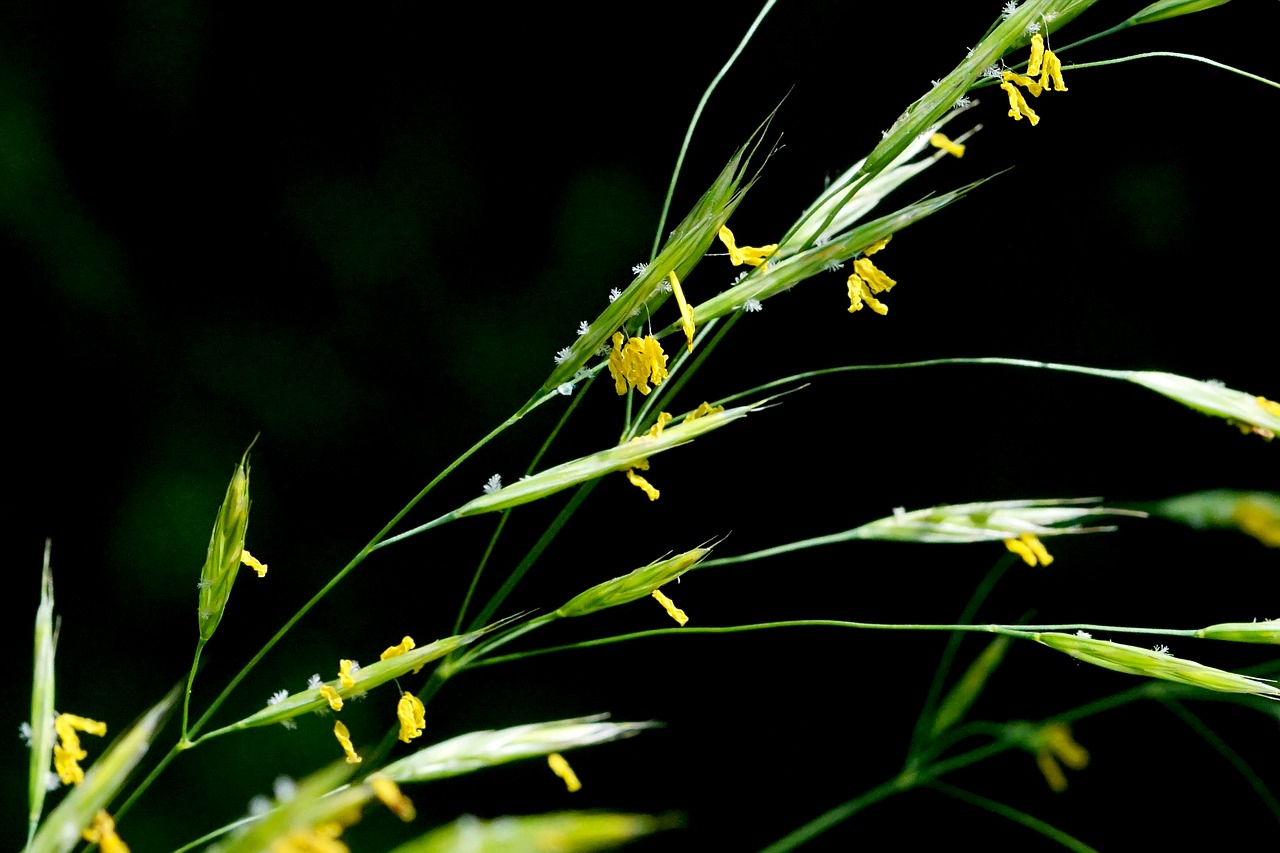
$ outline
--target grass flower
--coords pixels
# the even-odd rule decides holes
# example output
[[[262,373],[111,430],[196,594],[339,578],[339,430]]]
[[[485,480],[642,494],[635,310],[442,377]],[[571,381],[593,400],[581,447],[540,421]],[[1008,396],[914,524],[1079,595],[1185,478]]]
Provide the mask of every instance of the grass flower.
[[[565,758],[557,752],[552,752],[547,757],[548,766],[555,775],[564,781],[567,790],[571,793],[579,791],[582,787],[581,783],[576,774]]]
[[[205,642],[213,635],[223,615],[240,565],[246,563],[263,577],[267,568],[244,549],[250,507],[248,449],[234,471],[213,527],[204,564],[200,572],[198,614],[200,638]]]
[[[333,732],[335,737],[341,746],[345,754],[345,761],[349,764],[357,764],[361,763],[362,759],[357,753],[350,738],[350,734],[347,726],[342,721],[336,721],[334,727]]]
[[[399,738],[402,742],[407,743],[422,735],[425,728],[425,708],[421,700],[416,696],[406,691],[401,697],[397,705],[397,716],[400,725]]]
[[[596,585],[576,596],[556,611],[556,615],[563,617],[578,617],[648,597],[660,587],[676,579],[691,569],[711,553],[711,548],[701,547],[687,551],[675,556],[634,570],[627,574]]]
[[[615,723],[606,721],[604,715],[522,725],[498,730],[473,731],[419,750],[386,766],[380,773],[399,783],[422,782],[462,775],[481,769],[514,761],[547,756],[552,753],[562,753],[570,749],[598,744],[633,736],[659,724],[652,722],[635,722]]]
[[[1079,660],[1115,671],[1161,679],[1221,692],[1252,694],[1275,699],[1280,698],[1280,689],[1269,680],[1242,675],[1219,669],[1151,649],[1058,632],[1033,633],[1032,638],[1045,645],[1070,655]]]
[[[1268,492],[1249,492],[1229,490],[1206,490],[1154,502],[1143,506],[1153,515],[1197,529],[1216,529],[1235,530],[1254,538],[1267,547],[1280,547],[1280,493]]]
[[[942,543],[959,543],[985,541],[1014,541],[1030,550],[1033,557],[1040,557],[1023,536],[1037,537],[1115,531],[1114,526],[1061,526],[1095,516],[1109,515],[1145,517],[1145,512],[1087,505],[1098,502],[1096,498],[1075,499],[1014,500],[939,506],[915,511],[895,510],[893,515],[862,526],[850,532],[849,538]],[[1022,552],[1009,548],[1022,556]]]
[[[688,618],[684,611],[678,608],[671,599],[659,590],[655,588],[650,595],[664,608],[668,615],[682,627],[688,622]]]
[[[744,264],[756,267],[766,264],[769,257],[776,253],[778,249],[778,244],[772,244],[760,247],[738,246],[732,231],[726,226],[721,226],[718,233],[718,237],[728,250],[731,262],[735,267]]]
[[[1150,371],[1125,372],[1122,377],[1208,415],[1223,418],[1246,434],[1255,434],[1270,442],[1280,430],[1280,405],[1266,398],[1230,389],[1219,383],[1199,381],[1175,374]]]

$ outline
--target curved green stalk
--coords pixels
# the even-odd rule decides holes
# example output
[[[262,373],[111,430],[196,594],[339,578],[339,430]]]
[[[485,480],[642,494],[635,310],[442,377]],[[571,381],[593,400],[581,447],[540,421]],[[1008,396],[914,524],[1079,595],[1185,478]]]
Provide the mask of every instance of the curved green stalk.
[[[940,631],[1000,634],[1025,639],[1033,639],[1032,634],[1036,632],[1073,632],[1078,630],[1195,638],[1196,630],[1149,628],[1086,624],[1032,625],[914,624],[901,624],[812,619],[808,620],[789,620],[733,626],[713,627],[681,627],[646,630],[484,659],[471,664],[471,669],[559,652],[603,646],[638,639],[659,636],[744,633],[750,631],[797,627],[835,627],[868,630],[910,631]]]
[[[759,13],[728,60],[712,80],[704,92],[692,116],[681,145],[665,197],[651,250],[650,257],[656,257],[665,229],[665,225],[680,172],[695,129],[700,117],[714,90],[736,61],[762,22],[777,0],[767,0]]]
[[[1019,809],[939,781],[930,781],[926,786],[967,804],[983,809],[1041,834],[1065,848],[1080,853],[1098,853],[1097,850],[1062,830]]]
[[[1158,57],[1166,57],[1190,60],[1200,62],[1276,88],[1280,89],[1280,84],[1267,78],[1197,55],[1166,51],[1152,51],[1113,59],[1063,66],[1063,71],[1107,66],[1142,59]]]
[[[1244,779],[1257,794],[1275,818],[1280,822],[1280,801],[1270,790],[1267,785],[1239,754],[1201,720],[1174,698],[1166,697],[1161,700],[1164,705],[1190,727],[1223,757]]]

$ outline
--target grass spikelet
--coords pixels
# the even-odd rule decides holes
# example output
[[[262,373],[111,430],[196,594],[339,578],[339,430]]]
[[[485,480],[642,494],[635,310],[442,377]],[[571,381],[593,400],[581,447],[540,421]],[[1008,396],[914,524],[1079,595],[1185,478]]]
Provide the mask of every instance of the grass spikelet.
[[[479,853],[585,853],[612,848],[664,828],[672,822],[647,815],[613,813],[561,812],[541,815],[503,817],[487,821],[468,815],[395,849],[392,853],[449,853],[460,850]]]
[[[206,738],[242,729],[285,722],[303,714],[330,707],[330,700],[325,693],[335,693],[344,698],[364,693],[472,643],[505,622],[500,622],[480,630],[445,638],[398,655],[370,664],[351,673],[352,686],[344,686],[341,679],[321,683],[307,690],[286,696],[254,714],[235,723],[205,735]]]
[[[1280,644],[1280,620],[1272,619],[1261,621],[1242,623],[1220,623],[1198,630],[1195,635],[1202,638],[1250,643]]]
[[[555,614],[562,617],[576,617],[635,601],[649,596],[660,587],[679,577],[711,553],[711,548],[696,548],[675,556],[632,571],[627,574],[596,585],[576,596],[557,610]]]
[[[1087,663],[1120,672],[1166,680],[1220,692],[1251,694],[1280,700],[1280,689],[1270,680],[1241,675],[1177,657],[1166,652],[1065,633],[1047,632],[1030,635],[1037,641]]]
[[[55,660],[56,632],[53,615],[54,597],[50,561],[51,542],[46,539],[41,582],[41,595],[35,622],[33,674],[30,726],[30,745],[28,791],[29,814],[28,843],[33,837],[42,812],[50,773],[49,766],[55,735],[53,724],[55,700]]]
[[[1246,433],[1254,433],[1269,441],[1280,431],[1280,405],[1266,398],[1231,389],[1219,383],[1200,381],[1175,374],[1151,371],[1134,371],[1126,374],[1127,379],[1208,415],[1225,419]]]
[[[523,759],[544,757],[550,754],[633,736],[641,731],[658,726],[655,721],[615,723],[605,721],[606,714],[517,726],[499,730],[474,731],[428,747],[388,765],[379,772],[398,783],[420,782],[466,774],[480,769]]]
[[[1011,539],[1020,535],[1045,536],[1115,531],[1115,526],[1057,526],[1094,516],[1111,515],[1145,517],[1146,512],[1084,505],[1099,502],[1097,498],[1075,499],[1015,500],[939,506],[910,512],[899,511],[890,516],[858,527],[853,538],[934,543],[960,543]]]
[[[229,840],[211,849],[219,853],[258,853],[262,851],[331,850],[347,850],[345,846],[327,848],[307,845],[314,837],[326,838],[334,845],[341,844],[334,839],[347,827],[359,820],[361,808],[375,795],[368,786],[354,785],[339,789],[355,770],[354,766],[339,761],[312,774],[295,785],[277,786],[277,790],[289,794],[277,798],[272,809],[261,818]]]
[[[225,610],[242,558],[250,508],[248,450],[246,450],[231,479],[213,527],[205,561],[200,573],[198,614],[200,638],[205,642],[213,635]]]

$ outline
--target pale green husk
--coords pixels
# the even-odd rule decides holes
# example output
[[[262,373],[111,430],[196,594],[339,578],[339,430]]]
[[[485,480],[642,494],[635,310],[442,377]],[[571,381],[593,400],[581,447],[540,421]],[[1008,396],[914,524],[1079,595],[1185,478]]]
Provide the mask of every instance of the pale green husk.
[[[1132,24],[1144,24],[1202,11],[1223,5],[1229,0],[1158,0],[1131,16],[1126,22]]]
[[[1116,671],[1171,681],[1221,692],[1253,694],[1270,698],[1280,698],[1280,688],[1269,680],[1234,673],[1177,657],[1164,652],[1066,633],[1047,632],[1030,635],[1037,641],[1085,662]]]
[[[1202,638],[1250,643],[1280,644],[1280,620],[1272,619],[1263,621],[1243,623],[1220,623],[1198,630],[1195,635]]]
[[[637,569],[627,574],[596,585],[576,596],[556,611],[556,616],[567,617],[581,616],[648,597],[653,591],[678,578],[710,554],[712,548],[697,548],[672,557]]]
[[[487,820],[466,816],[395,849],[393,853],[550,853],[589,853],[612,848],[664,828],[664,821],[649,815],[611,813],[563,812],[531,816],[510,816]]]
[[[480,769],[523,759],[545,756],[552,753],[629,737],[660,724],[651,721],[615,723],[605,721],[607,714],[516,726],[499,730],[474,731],[422,749],[383,768],[379,773],[399,783],[420,782],[466,774]]]
[[[205,561],[200,573],[198,614],[200,638],[205,642],[213,635],[223,615],[234,583],[239,571],[247,528],[250,506],[248,453],[247,449],[234,472],[213,527]]]
[[[53,613],[54,596],[50,560],[51,543],[47,540],[45,546],[41,585],[41,596],[35,620],[33,674],[30,726],[31,730],[28,788],[29,816],[28,843],[33,836],[42,811],[47,789],[52,751],[56,737],[53,727],[55,700],[55,660],[56,636]]]
[[[1112,515],[1146,517],[1141,511],[1080,505],[1099,502],[1098,498],[1074,499],[1013,500],[940,506],[911,512],[897,511],[891,516],[872,522],[850,531],[849,538],[934,543],[961,543],[1009,539],[1024,534],[1047,536],[1115,531],[1115,526],[1056,526],[1093,516]]]

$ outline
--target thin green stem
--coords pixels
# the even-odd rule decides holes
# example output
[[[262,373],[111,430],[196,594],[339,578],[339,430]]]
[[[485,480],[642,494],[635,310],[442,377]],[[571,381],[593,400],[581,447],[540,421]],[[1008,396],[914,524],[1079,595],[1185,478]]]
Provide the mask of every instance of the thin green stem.
[[[983,364],[1025,367],[1083,374],[1116,379],[1128,379],[1129,372],[1012,358],[992,357],[967,358],[959,357],[886,364],[860,365],[848,365],[799,373],[745,390],[721,401],[726,405],[739,399],[752,396],[775,387],[827,375],[832,375],[849,372],[901,369],[949,365]]]
[[[732,634],[752,631],[800,627],[836,627],[869,630],[904,631],[946,631],[999,634],[1025,639],[1032,639],[1035,632],[1082,630],[1184,637],[1193,638],[1196,630],[1144,628],[1076,623],[1056,625],[1022,625],[1012,626],[991,624],[983,625],[959,624],[896,624],[814,619],[810,620],[789,620],[733,626],[711,627],[683,627],[646,630],[523,652],[481,660],[472,664],[471,669],[530,658],[553,653],[604,646],[622,642],[658,636],[682,636],[708,634]]]
[[[1200,62],[1247,78],[1280,89],[1280,84],[1267,78],[1197,55],[1165,51],[1153,51],[1107,60],[1064,66],[1064,70],[1075,70],[1112,65],[1147,58],[1164,57],[1190,60]]]
[[[702,113],[714,90],[725,76],[743,51],[777,0],[767,0],[738,45],[725,64],[714,77],[704,92],[692,116],[680,148],[662,207],[651,250],[650,257],[656,257],[663,236],[675,189],[694,131]]]
[[[1260,798],[1279,823],[1280,821],[1280,803],[1267,785],[1249,765],[1244,758],[1195,715],[1190,712],[1183,704],[1170,696],[1161,700],[1165,706],[1191,728],[1223,757],[1244,779]]]
[[[478,441],[446,467],[421,490],[328,582],[290,618],[235,676],[191,728],[187,736],[196,734],[242,681],[299,620],[335,586],[371,553],[378,548],[452,520],[454,515],[448,514],[398,536],[384,539],[391,530],[440,482],[468,458],[531,411],[559,394],[553,391],[540,397],[533,398],[501,424]]]
[[[453,630],[454,635],[462,633],[462,625],[483,571],[487,564],[510,515],[511,509],[502,512],[499,522],[490,538],[483,555],[475,571],[456,618]],[[577,392],[557,423],[532,459],[525,472],[526,476],[532,473],[581,401],[585,397],[585,393],[599,374],[598,371],[591,375],[581,389]]]
[[[181,723],[181,739],[186,740],[188,732],[189,708],[193,685],[202,651],[207,641],[205,637],[199,637],[187,681],[183,703]]]
[[[487,623],[531,567],[597,485],[600,480],[591,480],[580,485],[569,501],[522,559],[503,584],[491,597],[481,612],[471,622],[467,630],[476,630]]]
[[[761,853],[786,853],[809,841],[868,807],[893,795],[907,791],[933,780],[945,774],[981,761],[1013,748],[1013,744],[997,743],[981,747],[947,760],[925,767],[913,772],[900,774],[860,795],[837,806],[818,816],[762,850]]]
[[[916,721],[907,751],[906,768],[912,768],[916,754],[932,728],[945,681],[959,648],[964,633],[951,634],[940,659],[927,695],[924,706]],[[969,623],[987,597],[1012,563],[1014,556],[1007,554],[998,560],[975,590],[960,615],[960,622]]]
[[[150,786],[176,757],[179,753],[189,746],[189,741],[184,737],[165,755],[139,784],[125,801],[114,813],[115,820],[120,821],[131,807],[145,792]]]
[[[1016,808],[936,780],[928,783],[926,786],[967,804],[983,809],[1041,834],[1065,848],[1080,853],[1097,853],[1096,849],[1052,825]]]
[[[1126,20],[1115,26],[1099,32],[1063,46],[1054,48],[1056,54],[1060,54],[1099,39],[1122,31],[1133,25],[1132,20]]]

